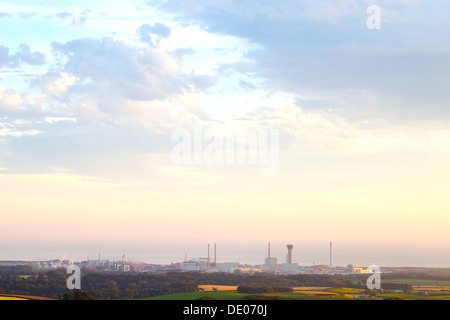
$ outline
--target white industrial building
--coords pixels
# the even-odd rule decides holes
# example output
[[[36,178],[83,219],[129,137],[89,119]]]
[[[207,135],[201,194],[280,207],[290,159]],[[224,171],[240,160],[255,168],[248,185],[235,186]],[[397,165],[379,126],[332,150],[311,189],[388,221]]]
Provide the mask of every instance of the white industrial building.
[[[281,268],[281,272],[287,274],[298,274],[299,272],[299,267],[298,263],[284,263],[286,264],[282,264]]]
[[[214,269],[219,272],[234,272],[231,270],[237,269],[239,266],[239,262],[227,262],[225,263],[217,263]]]

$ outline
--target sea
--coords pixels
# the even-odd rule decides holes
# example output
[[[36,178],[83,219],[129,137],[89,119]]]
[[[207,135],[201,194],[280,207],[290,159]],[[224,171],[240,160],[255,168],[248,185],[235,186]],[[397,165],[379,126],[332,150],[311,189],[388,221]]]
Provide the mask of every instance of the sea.
[[[0,246],[0,261],[26,261],[72,259],[79,261],[100,259],[105,260],[120,260],[124,258],[128,261],[162,265],[208,257],[208,244],[184,244],[170,243],[130,244],[119,244],[96,243],[81,245],[66,245],[56,242],[52,244],[24,243],[18,244],[2,242]],[[385,248],[365,250],[360,247],[353,248],[348,245],[341,247],[337,244],[333,244],[332,266],[346,266],[350,264],[355,266],[364,267],[371,265],[390,267],[415,267],[450,268],[450,251],[446,248],[398,248],[392,247],[389,251]],[[237,262],[250,265],[262,265],[269,254],[267,244],[256,245],[252,244],[219,244],[210,243],[209,256],[212,262],[215,258],[218,263],[231,262]],[[304,246],[294,244],[292,261],[302,266],[325,265],[330,265],[330,254],[328,246]],[[276,257],[278,263],[286,263],[287,245],[279,244],[271,244],[270,257]]]

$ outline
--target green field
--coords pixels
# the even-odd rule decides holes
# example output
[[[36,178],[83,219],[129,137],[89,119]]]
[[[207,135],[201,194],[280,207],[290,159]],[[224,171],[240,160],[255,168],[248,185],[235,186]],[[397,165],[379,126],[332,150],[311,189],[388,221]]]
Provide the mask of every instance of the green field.
[[[205,296],[210,297],[215,299],[234,300],[238,300],[250,294],[245,294],[239,293],[235,291],[230,292],[228,291],[224,291],[222,292],[196,292],[182,293],[172,294],[161,296],[152,297],[143,299],[144,300],[196,300]]]
[[[225,291],[221,292],[196,292],[182,293],[172,294],[161,296],[152,297],[143,299],[144,300],[196,300],[203,297],[210,297],[215,299],[232,300],[238,300],[250,295],[255,295],[253,294],[249,294],[239,293],[235,291]],[[291,299],[303,300],[307,299],[316,300],[343,300],[352,299],[352,296],[347,295],[335,294],[334,295],[327,291],[325,291],[322,293],[318,292],[317,294],[307,294],[299,292],[291,293],[277,293],[265,294],[265,296],[270,297],[281,297]]]
[[[381,283],[398,283],[409,284],[413,286],[437,286],[450,287],[450,281],[429,280],[423,279],[382,279]]]
[[[191,292],[189,293],[181,293],[147,298],[142,300],[196,300],[203,297],[210,297],[215,299],[232,300],[239,300],[251,294],[242,294],[235,292]],[[274,296],[299,300],[352,300],[354,295],[364,295],[364,293],[342,294],[329,295],[325,290],[323,294],[318,293],[316,294],[306,294],[297,292],[293,293],[282,293],[264,294],[268,297]],[[381,293],[376,296],[376,298],[399,298],[405,300],[450,300],[450,295],[435,296],[431,295],[427,296],[415,294],[391,293]]]
[[[450,300],[450,295],[444,296],[428,296],[409,294],[402,294],[398,293],[386,294],[382,293],[384,294],[378,294],[377,297],[382,298],[398,298],[406,300]]]
[[[292,293],[279,293],[269,294],[266,296],[276,296],[288,298],[298,300],[346,300],[353,299],[353,297],[346,295],[335,294],[331,294],[330,295],[328,291],[323,291],[323,293],[307,294],[298,292]]]

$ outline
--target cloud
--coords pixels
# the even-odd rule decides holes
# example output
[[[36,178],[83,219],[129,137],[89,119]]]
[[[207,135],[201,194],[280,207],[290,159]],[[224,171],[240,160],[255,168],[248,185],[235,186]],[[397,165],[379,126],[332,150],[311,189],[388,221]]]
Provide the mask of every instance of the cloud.
[[[308,155],[381,156],[396,158],[400,156],[429,157],[430,159],[441,156],[443,158],[450,156],[448,146],[450,142],[450,131],[445,121],[423,122],[417,122],[412,126],[407,126],[400,124],[395,124],[385,120],[371,119],[352,121],[326,110],[312,110],[306,111],[295,103],[287,101],[286,103],[253,111],[245,115],[245,121],[256,123],[267,128],[279,128],[282,141],[282,149],[281,153],[289,151],[290,157],[297,157],[303,155]]]
[[[245,89],[246,90],[254,90],[258,88],[253,84],[249,82],[242,80],[239,82],[239,86]]]
[[[0,12],[0,18],[8,18],[12,17],[11,13],[5,12]]]
[[[54,72],[52,71],[32,80],[32,85],[40,88],[44,92],[47,97],[57,99],[60,101],[64,101],[65,99],[69,99],[68,94],[69,87],[74,84],[79,79],[75,77],[63,72]]]
[[[21,97],[20,96],[14,89],[8,88],[0,87],[0,112],[4,114],[14,113],[18,111],[19,109]]]
[[[33,52],[31,50],[30,46],[26,44],[21,44],[20,47],[20,51],[16,54],[19,60],[26,64],[38,66],[46,63],[45,56],[43,53],[37,51]]]
[[[18,12],[17,15],[22,19],[26,19],[24,20],[30,19],[36,16],[38,14],[35,12]]]
[[[1,122],[0,120],[0,137],[10,137],[17,138],[29,136],[34,136],[40,134],[40,131],[34,129],[28,128],[30,129],[24,128],[23,129],[23,125],[18,121],[15,123]],[[1,153],[5,153],[5,150],[0,150]],[[2,140],[1,138],[0,141],[0,146],[1,144]]]
[[[85,26],[86,22],[91,18],[95,17],[104,16],[105,14],[104,12],[96,11],[89,9],[83,9],[75,5],[71,5],[63,12],[59,12],[52,15],[47,15],[45,16],[47,19],[56,18],[60,20],[60,22],[65,22],[69,28],[77,28]]]
[[[37,13],[35,12],[0,12],[0,18],[17,18],[15,17],[22,19],[27,20],[37,16]]]
[[[193,84],[190,78],[179,74],[180,65],[169,55],[150,48],[141,48],[126,44],[111,37],[106,37],[102,39],[86,38],[69,41],[63,44],[53,43],[53,50],[64,55],[68,59],[61,71],[81,80],[72,88],[73,92],[83,92],[101,96],[105,99],[112,100],[118,97],[141,101],[163,100],[173,95],[180,94],[186,91],[190,91]],[[87,84],[82,83],[89,79]],[[105,104],[104,108],[109,108]]]
[[[144,24],[140,26],[137,30],[138,34],[140,38],[140,41],[144,42],[148,44],[152,47],[157,47],[161,38],[168,38],[171,33],[171,29],[164,24],[160,23],[155,23],[153,26],[149,24]]]
[[[182,3],[175,1],[149,1],[162,10],[178,14],[179,19],[188,23],[197,23],[210,33],[240,37],[261,45],[261,49],[248,51],[245,57],[248,61],[223,64],[222,69],[234,70],[238,74],[249,74],[265,81],[260,82],[261,87],[271,91],[278,91],[296,95],[300,99],[305,96],[319,97],[304,107],[315,108],[320,105],[335,109],[344,107],[348,116],[387,118],[398,121],[412,121],[422,118],[449,117],[450,113],[446,107],[450,101],[450,92],[444,88],[450,80],[449,47],[450,37],[448,32],[450,25],[445,23],[443,12],[449,8],[449,4],[444,3],[437,8],[437,2],[424,4],[416,0],[380,1],[359,0],[289,1],[245,1],[234,2],[218,0],[213,3],[199,0],[189,0]],[[377,3],[382,9],[382,29],[375,33],[366,28],[367,6]],[[377,97],[375,105],[373,99],[367,103],[358,98],[363,95]]]
[[[67,6],[65,11],[61,11],[61,7],[59,5],[57,8],[40,4],[35,6],[29,5],[25,7],[19,4],[17,7],[13,6],[9,7],[9,11],[0,12],[0,18],[11,19],[32,20],[42,20],[46,21],[55,19],[61,23],[65,23],[70,27],[80,27],[84,25],[90,17],[102,16],[106,13],[99,11],[95,11],[88,8],[84,8],[74,5]]]
[[[173,21],[143,24],[141,19],[128,28],[128,36],[86,37],[53,42],[52,51],[57,59],[45,74],[36,76],[31,82],[33,93],[5,88],[0,89],[0,110],[8,115],[9,120],[18,118],[30,120],[28,124],[15,124],[15,131],[36,130],[42,134],[21,136],[20,142],[15,141],[12,151],[21,157],[14,167],[27,167],[27,159],[33,157],[40,169],[55,166],[94,173],[105,159],[104,155],[130,157],[145,153],[167,152],[170,146],[165,138],[175,129],[190,127],[199,119],[208,123],[211,118],[225,124],[235,113],[257,125],[282,129],[284,140],[293,144],[284,148],[320,154],[372,155],[397,150],[391,139],[394,135],[406,149],[415,144],[408,134],[396,135],[402,127],[386,124],[394,116],[399,124],[418,109],[417,118],[424,113],[444,115],[450,97],[445,85],[449,80],[448,50],[444,41],[438,46],[421,46],[423,38],[430,42],[445,39],[443,35],[428,37],[429,29],[425,28],[421,38],[416,38],[417,26],[407,32],[393,25],[386,33],[370,33],[365,27],[365,1],[320,2],[307,1],[213,2],[188,0],[184,2],[164,1],[157,4],[158,9],[177,13]],[[11,54],[6,46],[0,47],[0,67],[40,65],[43,57],[26,45],[22,45],[19,52]],[[412,1],[380,3],[397,12],[416,4]],[[419,151],[427,142],[447,141],[445,133],[436,133],[436,138],[416,144]],[[293,97],[289,106],[271,99],[276,95]],[[126,171],[123,160],[117,160],[117,166]],[[70,17],[65,12],[59,18],[64,19]]]
[[[272,0],[261,0],[257,2],[250,0],[233,1],[221,0],[217,0],[213,2],[201,0],[188,0],[181,2],[173,0],[166,1],[150,0],[147,4],[157,7],[162,10],[183,14],[189,19],[199,21],[207,19],[212,16],[236,16],[243,20],[259,20],[272,21],[281,20],[285,21],[294,20],[301,20],[305,19],[330,23],[331,24],[339,24],[343,18],[354,17],[360,15],[365,16],[367,7],[374,4],[382,6],[385,9],[393,16],[401,16],[407,12],[412,8],[416,8],[419,4],[419,0],[395,0],[391,1],[387,0],[323,0],[319,1],[311,0],[302,0],[298,1],[284,0],[270,1]],[[208,20],[208,23],[214,24],[214,20]]]
[[[181,70],[182,60],[178,52],[172,53],[154,48],[147,48],[125,43],[112,37],[107,37],[100,39],[89,38],[77,39],[63,44],[53,43],[54,52],[64,55],[65,64],[61,67],[61,72],[77,80],[68,87],[68,95],[77,95],[85,97],[85,101],[97,104],[98,110],[104,113],[127,113],[127,106],[133,103],[137,106],[150,102],[158,103],[164,101],[173,101],[184,95],[203,92],[216,83],[216,75],[206,75],[193,72],[185,73]]]
[[[46,64],[46,57],[44,53],[37,51],[32,52],[30,46],[26,44],[20,44],[20,50],[16,53],[14,55],[10,55],[9,48],[2,45],[0,47],[0,67],[16,68],[21,67],[22,63],[34,66],[38,66]]]
[[[83,38],[60,43],[53,43],[53,54],[59,57],[48,72],[31,80],[33,94],[29,92],[19,93],[13,89],[0,88],[0,111],[6,115],[4,119],[8,125],[2,129],[2,152],[11,155],[2,159],[6,167],[16,172],[51,172],[53,167],[66,168],[89,175],[112,176],[100,169],[104,157],[117,158],[111,165],[121,177],[126,176],[126,164],[143,154],[169,153],[170,133],[181,127],[189,126],[197,115],[207,118],[196,96],[215,83],[214,77],[192,72],[188,74],[181,72],[182,55],[157,48],[127,43],[111,37],[99,38]],[[33,62],[34,57],[26,49],[20,59]],[[15,119],[25,121],[9,126]]]

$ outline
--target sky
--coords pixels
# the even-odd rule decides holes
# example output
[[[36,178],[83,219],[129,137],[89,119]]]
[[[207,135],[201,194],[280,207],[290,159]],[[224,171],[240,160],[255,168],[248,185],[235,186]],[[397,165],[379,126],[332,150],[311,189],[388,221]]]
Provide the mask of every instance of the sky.
[[[273,250],[283,262],[287,243],[294,243],[294,260],[302,264],[328,263],[328,243],[333,241],[336,261],[343,264],[425,265],[450,267],[450,198],[450,2],[442,0],[270,0],[229,0],[55,1],[2,1],[0,8],[0,217],[0,259],[40,259],[61,253],[81,258],[108,251],[113,259],[129,251],[137,259],[184,260],[184,254],[203,255],[207,244],[219,243],[226,260],[265,259],[267,242],[273,243]],[[217,161],[227,141],[256,146],[259,157],[244,163]],[[380,29],[368,29],[371,4],[380,7]],[[200,162],[176,161],[187,150],[182,143],[203,156]],[[241,132],[257,134],[251,137],[238,137]]]

